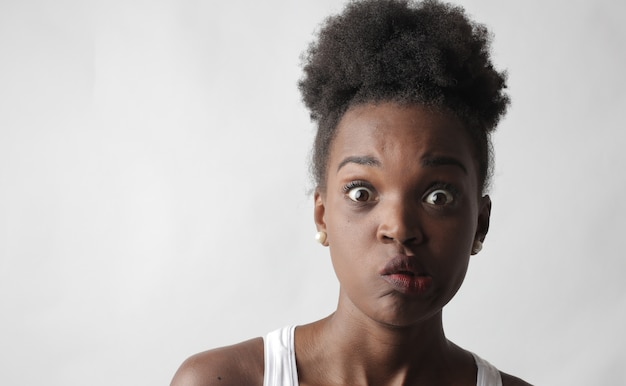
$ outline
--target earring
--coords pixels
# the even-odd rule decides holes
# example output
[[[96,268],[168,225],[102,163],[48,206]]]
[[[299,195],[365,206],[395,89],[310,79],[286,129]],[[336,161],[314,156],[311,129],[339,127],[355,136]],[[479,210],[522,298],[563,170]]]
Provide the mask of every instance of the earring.
[[[315,236],[316,241],[320,243],[321,245],[325,245],[325,244],[327,237],[327,233],[324,231],[318,231]]]
[[[473,255],[475,255],[479,253],[482,249],[483,247],[483,243],[479,240],[475,240],[473,244],[472,251],[471,251]]]

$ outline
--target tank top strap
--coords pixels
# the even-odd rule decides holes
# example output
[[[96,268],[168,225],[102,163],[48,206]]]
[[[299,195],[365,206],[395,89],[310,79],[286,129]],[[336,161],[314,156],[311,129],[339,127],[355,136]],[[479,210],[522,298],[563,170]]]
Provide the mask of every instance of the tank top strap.
[[[294,334],[296,326],[288,326],[268,333],[264,338],[264,356],[265,360],[264,369],[264,386],[298,386],[298,377],[295,357]]]
[[[296,326],[287,326],[269,333],[264,338],[264,386],[298,386],[298,376],[295,356],[294,335]],[[476,363],[477,369],[477,386],[502,386],[501,376],[498,370],[488,362],[477,355],[472,353]]]
[[[474,357],[476,363],[477,369],[477,386],[502,386],[502,382],[500,373],[495,367],[485,360],[481,358],[477,355],[472,353]]]

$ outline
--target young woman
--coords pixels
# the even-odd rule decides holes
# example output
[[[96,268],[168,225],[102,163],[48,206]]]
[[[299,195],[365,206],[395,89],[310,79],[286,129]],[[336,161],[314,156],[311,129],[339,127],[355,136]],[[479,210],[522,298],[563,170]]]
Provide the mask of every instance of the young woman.
[[[417,3],[399,0],[366,0],[349,3],[343,13],[327,20],[317,42],[309,48],[300,87],[304,100],[318,126],[312,168],[317,183],[314,214],[318,241],[329,249],[340,287],[337,310],[326,318],[307,325],[286,327],[260,338],[194,355],[184,362],[172,381],[172,386],[221,385],[307,386],[323,385],[527,385],[524,381],[499,371],[483,359],[447,340],[442,327],[442,308],[452,299],[463,281],[471,255],[479,252],[488,232],[491,202],[485,191],[491,166],[489,136],[508,105],[503,74],[493,69],[488,52],[489,35],[485,28],[468,20],[461,8],[432,1]]]

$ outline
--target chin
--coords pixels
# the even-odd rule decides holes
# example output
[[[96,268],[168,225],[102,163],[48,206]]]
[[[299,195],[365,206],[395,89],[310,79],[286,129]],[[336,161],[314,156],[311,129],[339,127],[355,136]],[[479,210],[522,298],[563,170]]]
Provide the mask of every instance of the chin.
[[[395,310],[391,312],[387,311],[378,315],[372,319],[378,322],[379,324],[388,328],[398,329],[402,329],[416,327],[431,323],[439,324],[441,320],[441,315],[442,309],[438,308],[433,310],[425,310],[421,311],[415,310],[411,310],[404,308],[406,309]]]

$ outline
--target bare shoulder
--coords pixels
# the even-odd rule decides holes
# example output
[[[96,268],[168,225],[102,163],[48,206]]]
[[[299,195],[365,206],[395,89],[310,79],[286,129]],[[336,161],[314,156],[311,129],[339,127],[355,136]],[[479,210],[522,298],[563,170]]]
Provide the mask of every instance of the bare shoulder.
[[[532,385],[521,379],[506,373],[500,372],[501,374],[502,382],[503,386],[532,386]]]
[[[208,386],[217,385],[221,386],[240,385],[263,385],[264,362],[263,339],[260,337],[240,343],[203,352],[192,356],[184,361],[174,376],[170,386]]]

